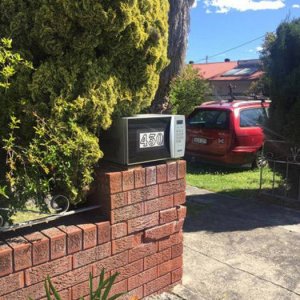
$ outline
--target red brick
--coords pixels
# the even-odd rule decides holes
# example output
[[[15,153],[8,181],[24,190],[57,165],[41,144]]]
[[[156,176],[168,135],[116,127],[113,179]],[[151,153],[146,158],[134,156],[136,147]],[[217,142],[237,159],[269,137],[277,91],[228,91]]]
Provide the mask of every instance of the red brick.
[[[13,272],[13,265],[12,261],[13,257],[13,253],[12,248],[11,248],[5,243],[0,241],[0,277],[7,275]]]
[[[177,180],[159,184],[159,196],[171,195],[172,194],[185,191],[186,184],[184,179],[181,179]]]
[[[145,178],[145,169],[143,168],[139,168],[141,169],[135,169],[134,172],[135,182],[135,186],[136,190],[138,188],[144,187],[146,183]]]
[[[134,276],[130,277],[128,280],[128,290],[132,290],[143,285],[144,284],[149,282],[152,281],[157,278],[158,270],[157,272],[157,267],[154,267]]]
[[[119,300],[133,300],[142,299],[143,297],[143,286],[142,286],[140,287],[139,287],[133,290],[129,291],[126,295],[122,296]]]
[[[24,236],[32,245],[32,263],[33,265],[37,265],[49,261],[50,257],[50,250],[49,246],[50,246],[49,240],[46,236],[39,232],[33,232],[35,233],[28,234]]]
[[[174,194],[174,206],[178,206],[184,204],[186,201],[186,192],[184,191],[185,192],[181,192]]]
[[[51,280],[53,284],[58,291],[71,287],[85,281],[89,278],[89,273],[93,272],[92,271],[92,267],[90,266],[85,266],[87,267],[80,268],[63,274],[53,278],[51,278]]]
[[[72,258],[71,256],[67,256],[47,263],[30,268],[26,270],[25,271],[26,285],[32,285],[45,280],[48,274],[49,276],[50,274],[51,278],[69,271],[72,270]]]
[[[178,215],[177,218],[180,219],[184,219],[186,216],[187,211],[187,207],[186,206],[182,206],[182,204],[177,210]]]
[[[159,213],[157,212],[149,215],[144,215],[142,216],[128,221],[128,232],[129,234],[135,232],[136,232],[149,228],[153,227],[159,224]]]
[[[13,254],[14,260],[13,258],[14,264],[14,270],[15,272],[30,267],[32,264],[32,252],[31,254],[32,249],[31,244],[23,237],[19,236],[17,237],[11,238],[5,241],[7,242],[9,246],[13,248]]]
[[[176,222],[172,222],[172,223],[165,224],[151,229],[147,229],[145,232],[145,239],[148,240],[158,240],[168,236],[174,233],[175,232],[175,228]]]
[[[122,222],[122,223],[115,224],[111,226],[111,235],[113,240],[119,238],[123,237],[127,235],[127,224],[126,222]]]
[[[143,259],[136,261],[125,266],[121,267],[114,271],[113,271],[112,270],[112,274],[116,272],[115,271],[119,271],[117,272],[120,273],[116,279],[117,282],[127,279],[133,276],[142,272],[143,272]]]
[[[128,252],[126,251],[113,256],[109,257],[98,262],[94,263],[93,268],[93,275],[95,276],[99,276],[103,268],[104,268],[106,272],[108,272],[114,269],[117,269],[123,266],[128,264]]]
[[[0,296],[10,293],[16,290],[20,289],[24,287],[24,273],[22,272],[18,272],[20,273],[15,273],[7,276],[5,277],[0,278]]]
[[[180,219],[180,220],[176,222],[175,231],[176,232],[180,232],[183,228],[184,223],[184,219]]]
[[[106,173],[105,176],[106,180],[105,184],[107,185],[109,194],[113,194],[115,193],[122,192],[122,173],[120,172],[115,172],[111,173]]]
[[[48,228],[50,229],[43,230],[42,233],[47,236],[50,240],[50,256],[51,260],[56,259],[62,257],[66,255],[66,234],[57,228]]]
[[[157,183],[162,183],[167,181],[167,166],[166,164],[162,164],[157,166]]]
[[[150,295],[159,290],[171,284],[171,275],[170,273],[156,279],[155,280],[145,284],[144,287],[144,296],[146,296]]]
[[[109,196],[109,200],[111,204],[111,208],[113,209],[122,207],[127,205],[128,203],[128,193],[126,192],[123,192],[119,193],[113,194]]]
[[[145,270],[160,264],[167,261],[171,259],[171,248],[169,248],[161,252],[156,253],[152,255],[145,257],[144,262],[144,268]]]
[[[90,287],[89,276],[86,281],[78,284],[74,286],[73,285],[71,289],[72,291],[72,300],[79,299],[81,300],[81,297],[84,297],[90,294]],[[94,277],[92,281],[93,291],[96,291],[97,288],[99,283],[100,277]],[[106,279],[110,276],[110,272],[106,272],[104,275],[104,279]],[[90,300],[90,299],[89,295],[87,299]]]
[[[179,244],[175,244],[177,245],[172,246],[172,259],[182,255],[183,253],[183,244],[181,243]]]
[[[128,236],[118,239],[112,241],[112,253],[114,254],[125,251],[126,250],[131,249],[141,244],[141,235],[137,234],[136,235],[132,235]]]
[[[163,276],[163,275],[168,273],[172,271],[182,267],[183,265],[183,260],[181,256],[176,258],[175,258],[171,260],[167,261],[163,263],[158,266],[158,276]]]
[[[114,210],[111,213],[111,220],[112,224],[118,223],[124,221],[138,217],[143,215],[144,213],[144,207],[143,203],[139,203],[131,205],[125,207]]]
[[[76,300],[81,298],[82,297],[89,295],[90,292],[89,281],[88,279],[87,281],[80,283],[74,286],[72,286],[71,291],[72,295],[72,299]]]
[[[121,293],[126,293],[128,289],[127,284],[127,280],[123,280],[123,281],[118,282],[114,284],[113,285],[111,290],[110,291],[108,295],[108,297],[112,297],[114,295]]]
[[[40,283],[23,288],[11,293],[5,295],[0,298],[2,300],[14,300],[21,299],[23,300],[31,298],[34,299],[39,299],[46,296],[46,294],[44,286],[44,282],[40,282]]]
[[[72,225],[68,226],[62,225],[58,227],[58,228],[67,234],[67,254],[71,254],[79,251],[82,250],[83,239],[82,234],[82,230],[76,226]]]
[[[76,268],[84,266],[94,262],[110,256],[111,254],[111,243],[109,242],[110,243],[103,244],[90,249],[89,249],[73,254],[73,267]]]
[[[156,167],[154,166],[150,166],[152,167],[146,167],[146,184],[147,186],[156,184]]]
[[[180,233],[176,233],[166,239],[159,241],[159,251],[161,251],[165,249],[169,248],[176,244],[182,243],[183,241],[183,236],[182,232],[178,232]]]
[[[185,178],[186,174],[186,161],[182,160],[180,160],[177,162],[178,174],[178,179],[180,179]]]
[[[169,196],[162,197],[152,200],[145,202],[145,214],[148,214],[165,209],[173,207],[173,195],[169,195]]]
[[[182,280],[183,273],[183,269],[182,267],[174,271],[172,271],[172,283],[174,283]]]
[[[90,291],[90,281],[88,280],[83,282],[82,282],[74,286],[72,286],[72,300],[79,299],[81,300],[83,296],[84,297],[87,296],[86,300],[87,299],[90,300],[90,295],[89,297]],[[92,283],[93,287],[93,291],[95,292],[97,288],[99,283],[100,277],[94,277]],[[110,272],[106,272],[104,275],[104,279],[106,279],[110,276]]]
[[[123,171],[122,174],[122,179],[123,191],[126,191],[134,189],[134,172],[133,170],[129,170],[127,171]]]
[[[167,179],[168,181],[172,181],[177,179],[177,162],[169,162],[171,163],[167,163]]]
[[[76,226],[83,230],[83,249],[88,249],[96,246],[97,244],[97,226],[94,224],[81,224]]]
[[[132,262],[140,259],[151,255],[157,252],[158,246],[155,242],[150,243],[142,244],[133,249],[129,250],[129,262]]]
[[[97,244],[102,244],[110,241],[111,239],[111,228],[109,220],[104,222],[96,223],[97,229]]]
[[[158,187],[157,185],[153,185],[151,186],[150,186],[138,189],[131,191],[128,192],[128,203],[131,204],[146,201],[158,197]]]
[[[170,223],[171,222],[176,220],[177,218],[177,212],[176,208],[171,208],[166,210],[160,211],[160,224]]]

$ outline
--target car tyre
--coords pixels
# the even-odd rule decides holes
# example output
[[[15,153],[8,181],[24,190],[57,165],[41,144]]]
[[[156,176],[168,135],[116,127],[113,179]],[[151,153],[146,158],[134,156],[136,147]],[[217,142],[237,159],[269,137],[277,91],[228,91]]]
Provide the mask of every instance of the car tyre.
[[[252,166],[253,170],[255,168],[259,168],[266,167],[268,165],[268,161],[262,150],[260,150],[256,152],[254,161],[252,162]]]

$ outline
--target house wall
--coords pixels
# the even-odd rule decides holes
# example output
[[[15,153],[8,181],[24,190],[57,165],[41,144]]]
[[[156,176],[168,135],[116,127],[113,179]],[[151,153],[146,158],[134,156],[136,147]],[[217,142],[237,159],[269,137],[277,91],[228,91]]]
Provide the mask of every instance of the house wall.
[[[233,93],[237,95],[243,95],[247,94],[249,89],[251,85],[254,81],[244,81],[238,80],[240,81],[210,81],[213,90],[212,93],[215,96],[228,96],[229,94],[229,84],[233,84],[231,85],[236,88],[233,89]]]
[[[182,263],[183,241],[182,227],[186,215],[185,198],[185,178],[186,168],[185,161],[174,161],[169,163],[130,170],[98,173],[97,179],[98,187],[95,191],[94,200],[101,203],[102,207],[101,211],[94,211],[84,218],[61,218],[59,222],[49,225],[44,225],[40,228],[33,227],[24,231],[19,231],[0,237],[0,299],[45,299],[44,281],[46,276],[50,276],[54,285],[60,292],[63,299],[77,299],[82,296],[87,296],[89,292],[88,277],[91,272],[96,285],[101,271],[104,267],[107,275],[120,272],[112,292],[129,292],[121,299],[130,299],[133,295],[139,299],[152,294],[166,290],[180,282],[182,277]]]

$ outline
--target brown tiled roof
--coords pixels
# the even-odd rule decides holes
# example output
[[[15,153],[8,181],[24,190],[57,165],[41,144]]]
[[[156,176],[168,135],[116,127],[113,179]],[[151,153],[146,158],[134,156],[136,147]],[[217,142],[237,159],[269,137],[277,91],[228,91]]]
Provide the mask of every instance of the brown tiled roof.
[[[236,61],[231,61],[229,62],[208,63],[206,64],[193,64],[193,68],[197,70],[198,70],[199,75],[200,75],[205,79],[212,81],[231,81],[250,80],[254,80],[258,79],[262,76],[263,72],[260,70],[256,71],[256,72],[249,75],[231,76],[221,76],[226,72],[238,67],[238,62]]]

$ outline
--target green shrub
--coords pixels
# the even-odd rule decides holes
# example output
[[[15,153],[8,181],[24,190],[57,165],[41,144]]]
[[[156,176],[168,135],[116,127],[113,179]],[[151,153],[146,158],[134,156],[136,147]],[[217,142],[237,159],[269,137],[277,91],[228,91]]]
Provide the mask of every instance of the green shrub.
[[[180,114],[187,115],[192,112],[195,107],[205,101],[205,97],[210,91],[208,82],[201,78],[198,74],[197,70],[194,70],[191,65],[186,65],[183,69],[179,75],[172,81],[170,88],[170,93],[169,95],[171,107],[174,114]]]
[[[168,17],[168,1],[162,0],[143,1],[133,0],[40,1],[10,0],[1,0],[0,5],[0,37],[11,36],[14,52],[32,62],[33,68],[18,68],[10,78],[10,87],[0,89],[0,104],[2,108],[0,115],[0,128],[1,142],[0,159],[2,172],[1,177],[1,185],[7,184],[6,193],[10,197],[9,207],[23,207],[28,198],[35,199],[42,207],[45,197],[60,193],[68,197],[74,205],[83,201],[90,188],[94,167],[103,154],[100,149],[101,141],[100,130],[108,128],[114,117],[136,113],[150,105],[158,85],[160,72],[167,65]]]
[[[300,121],[300,51],[300,18],[289,22],[287,21],[280,24],[276,31],[276,35],[267,35],[264,47],[264,58],[267,76],[270,83],[270,94],[272,101],[270,112],[270,124],[274,133],[279,136],[285,137],[288,141],[300,145],[300,137],[299,133]]]
[[[300,136],[299,132],[300,124],[300,38],[300,18],[294,20],[281,23],[278,27],[275,34],[268,34],[265,41],[263,55],[266,71],[267,79],[269,83],[270,95],[272,101],[270,109],[270,121],[269,125],[271,129],[267,133],[274,139],[285,140],[288,145],[269,143],[266,150],[275,153],[275,157],[280,157],[280,160],[286,159],[288,155],[292,155],[291,149],[295,147],[299,149],[300,145]],[[287,188],[289,196],[297,198],[299,190],[299,166],[290,164],[288,167],[289,175],[284,184]],[[284,179],[287,172],[287,165],[280,164],[276,167],[276,171],[281,173]],[[299,161],[299,152],[296,160]],[[288,152],[284,149],[288,147]]]

